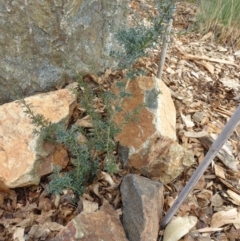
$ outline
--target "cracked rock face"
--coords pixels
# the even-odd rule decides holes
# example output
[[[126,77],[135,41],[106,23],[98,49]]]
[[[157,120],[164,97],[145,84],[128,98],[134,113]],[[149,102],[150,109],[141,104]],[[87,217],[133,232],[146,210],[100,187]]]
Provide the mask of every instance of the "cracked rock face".
[[[160,181],[165,184],[170,182],[183,172],[185,168],[190,166],[195,162],[193,154],[180,145],[176,141],[176,131],[175,127],[176,117],[176,110],[168,88],[166,86],[162,81],[156,78],[148,77],[140,77],[133,81],[130,81],[126,89],[126,90],[132,96],[126,97],[122,100],[121,107],[122,111],[117,113],[114,120],[121,128],[121,132],[115,137],[119,144],[118,152],[124,165],[137,169],[140,173],[154,180]],[[135,108],[142,105],[137,116],[137,121],[130,121],[123,125],[126,113],[133,113]],[[117,89],[113,88],[117,96],[118,94]],[[159,91],[160,93],[156,95]]]
[[[116,47],[116,41],[113,34],[126,22],[127,6],[128,0],[117,0],[113,2],[110,0],[87,0],[65,1],[31,0],[24,1],[16,0],[13,1],[3,0],[0,3],[0,11],[1,15],[0,26],[1,35],[0,40],[0,104],[6,103],[19,97],[27,96],[37,92],[47,91],[56,87],[64,85],[76,77],[76,72],[85,71],[89,71],[93,68],[96,72],[112,67],[116,64],[109,56],[110,51]]]
[[[135,80],[129,82],[126,91],[132,95],[123,99],[121,106],[122,111],[116,114],[115,121],[119,126],[121,126],[127,113],[133,113],[134,109],[140,106],[144,106],[138,110],[139,112],[136,116],[138,121],[130,121],[123,125],[120,132],[116,137],[116,141],[119,141],[119,151],[123,163],[137,169],[146,164],[148,153],[151,147],[160,136],[168,137],[173,140],[176,140],[176,111],[169,91],[165,84],[161,80],[150,77],[140,77]],[[118,94],[118,89],[113,86],[113,90],[117,96]],[[161,94],[156,95],[159,91]]]
[[[144,241],[157,240],[159,227],[159,223],[161,219],[162,215],[163,200],[163,185],[158,182],[150,180],[150,179],[132,174],[127,174],[124,178],[121,185],[121,194],[123,205],[123,225],[127,235],[128,239],[132,241]]]
[[[2,181],[7,187],[12,188],[38,184],[40,180],[41,176],[48,174],[53,170],[53,163],[63,166],[67,164],[68,160],[67,151],[60,147],[55,148],[54,144],[45,142],[41,136],[32,134],[35,127],[31,122],[30,118],[24,113],[25,109],[20,101],[15,101],[0,106],[0,161],[1,165],[0,172],[0,190]],[[74,108],[76,105],[76,96],[69,90],[63,89],[61,90],[55,91],[26,98],[25,100],[30,106],[35,115],[37,114],[41,114],[52,123],[63,123],[67,124]]]
[[[100,210],[91,213],[83,212],[77,216],[70,222],[68,224],[55,238],[51,239],[51,241],[62,241],[66,240],[77,241],[85,241],[89,240],[94,241],[128,241],[126,235],[119,219],[118,214],[112,207],[112,206],[107,203],[104,203]]]

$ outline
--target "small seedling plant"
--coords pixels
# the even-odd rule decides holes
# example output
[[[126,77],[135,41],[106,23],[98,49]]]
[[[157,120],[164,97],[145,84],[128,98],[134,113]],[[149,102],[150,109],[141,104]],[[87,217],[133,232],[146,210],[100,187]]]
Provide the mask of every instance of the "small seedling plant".
[[[115,36],[119,45],[118,50],[112,50],[111,55],[119,60],[118,69],[126,70],[126,76],[115,84],[119,90],[118,96],[109,90],[105,90],[99,87],[97,92],[85,81],[82,74],[78,74],[78,88],[77,92],[79,104],[84,111],[84,115],[88,115],[91,122],[91,128],[85,128],[72,124],[68,129],[62,124],[52,123],[44,118],[44,116],[33,112],[31,107],[23,98],[22,102],[25,108],[26,113],[32,121],[35,126],[34,133],[43,137],[47,141],[63,145],[67,148],[71,159],[71,170],[63,171],[60,167],[56,166],[53,173],[50,176],[50,181],[47,190],[50,193],[55,193],[59,194],[66,189],[70,189],[78,196],[82,195],[87,184],[91,182],[101,166],[104,170],[111,174],[117,172],[118,169],[116,151],[116,144],[114,140],[115,136],[120,132],[121,127],[114,122],[114,116],[121,111],[121,103],[124,98],[131,98],[131,94],[126,91],[127,87],[129,81],[133,81],[137,75],[143,74],[142,69],[135,69],[134,65],[140,57],[147,56],[149,49],[159,44],[160,37],[164,32],[166,25],[170,18],[172,8],[176,2],[172,0],[159,2],[154,0],[157,13],[153,13],[146,6],[142,6],[142,10],[148,14],[149,26],[139,24],[141,16],[134,13],[133,22],[133,26],[129,26],[116,32]],[[137,122],[137,116],[140,110],[144,105],[136,107],[131,113],[126,113],[125,118],[122,124],[123,125],[131,121]],[[96,97],[102,102],[104,109],[101,113],[94,106]],[[86,141],[79,145],[78,139],[79,135],[86,137]],[[154,98],[157,98],[157,92]],[[150,99],[149,101],[155,101]]]

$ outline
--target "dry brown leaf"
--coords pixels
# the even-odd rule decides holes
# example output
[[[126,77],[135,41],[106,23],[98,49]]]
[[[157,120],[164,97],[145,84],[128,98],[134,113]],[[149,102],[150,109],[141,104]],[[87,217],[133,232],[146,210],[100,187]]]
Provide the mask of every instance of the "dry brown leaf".
[[[230,196],[234,203],[235,204],[240,206],[240,195],[237,194],[231,190],[227,190],[227,194]]]
[[[165,229],[164,234],[163,241],[177,241],[186,234],[195,226],[197,222],[197,218],[194,216],[187,216],[183,217],[177,217],[170,222]]]
[[[224,228],[217,228],[205,227],[207,228],[198,229],[197,231],[201,233],[210,232],[215,232],[220,231]]]
[[[219,207],[223,205],[224,201],[221,196],[217,193],[215,193],[211,198],[211,205],[217,207]]]
[[[24,219],[20,218],[9,218],[5,219],[7,218],[4,218],[0,219],[0,224],[1,224],[5,227],[7,227],[11,224],[15,224],[19,223]]]
[[[200,156],[198,157],[198,161],[199,165],[203,160],[205,156],[203,151]]]
[[[187,128],[193,127],[194,126],[194,122],[191,120],[191,116],[189,115],[186,116],[181,113],[180,112],[183,121],[185,124]]]
[[[238,211],[237,218],[238,222],[236,222],[235,221],[234,226],[236,229],[240,229],[240,214]]]
[[[113,202],[113,204],[115,208],[118,207],[121,201],[121,198],[120,193],[118,193],[115,198]]]
[[[190,212],[191,208],[188,204],[184,203],[180,206],[179,210],[180,212],[180,216],[186,216],[186,214]]]
[[[53,201],[55,208],[59,207],[60,202],[61,198],[62,197],[58,194],[54,194],[53,196],[52,194]]]
[[[214,169],[216,176],[221,177],[219,178],[225,179],[225,171],[221,166],[214,164]]]
[[[99,186],[101,185],[97,182],[93,184],[92,187],[93,192],[99,197],[100,197],[99,190]]]
[[[21,213],[26,212],[24,213],[33,211],[36,209],[37,209],[37,204],[35,203],[27,203],[26,206],[21,209]],[[20,216],[24,217],[26,216],[22,215]]]
[[[28,233],[29,237],[35,239],[39,239],[43,240],[46,239],[50,232],[51,231],[47,228],[39,225],[33,225]]]
[[[212,32],[208,32],[208,33],[204,35],[201,39],[201,41],[202,41],[209,39],[212,35],[213,37],[213,33]]]
[[[218,114],[223,116],[224,117],[228,118],[232,116],[233,114],[233,112],[229,110],[227,110],[221,106],[218,106],[215,110]],[[218,127],[222,129],[224,126],[222,123],[218,122],[217,123]],[[219,126],[220,125],[222,126]]]
[[[82,198],[83,208],[83,212],[90,213],[94,212],[99,209],[98,203],[83,199]]]
[[[175,198],[174,198],[171,196],[167,196],[165,199],[166,204],[170,207],[172,206],[175,201],[177,197]]]
[[[101,173],[103,177],[103,179],[109,183],[111,187],[116,187],[117,185],[113,180],[110,174],[102,171]]]
[[[239,81],[238,79],[222,78],[219,80],[226,88],[232,89],[236,91],[239,91],[240,87]]]
[[[43,224],[43,228],[44,227],[54,232],[56,231],[59,232],[64,228],[64,226],[56,222],[46,222]]]
[[[203,190],[206,185],[206,184],[204,176],[202,176],[197,183],[194,188],[194,190]]]
[[[54,210],[51,210],[47,212],[43,212],[39,215],[36,215],[35,217],[35,221],[39,223],[39,224],[43,224],[44,222],[48,221],[53,217],[55,212],[57,211],[53,209]]]
[[[210,234],[206,233],[203,234],[199,236],[201,237],[197,237],[199,238],[196,240],[201,241],[212,241]]]
[[[218,127],[213,123],[209,122],[208,125],[208,132],[213,133],[211,132],[218,134],[220,134],[222,130],[222,129]]]
[[[52,200],[51,200],[48,198],[40,197],[39,200],[38,209],[46,212],[52,210],[53,204]]]
[[[214,74],[214,66],[211,64],[207,62],[203,61],[199,62],[201,61],[194,60],[195,63],[201,66],[208,71],[209,71],[210,74]]]
[[[2,193],[0,193],[0,206],[1,208],[4,204],[4,199],[6,195],[5,195]]]
[[[89,128],[93,127],[91,119],[92,118],[88,115],[82,118],[83,119],[78,119],[75,123],[75,125],[80,126],[85,128]]]
[[[196,132],[192,131],[184,131],[184,135],[187,137],[192,138],[200,138],[206,136],[208,136],[208,133],[205,131]]]
[[[71,208],[67,207],[62,207],[61,209],[61,213],[64,218],[71,215],[73,212],[73,210]]]
[[[18,226],[24,228],[32,226],[32,224],[33,224],[35,220],[35,216],[33,212],[31,212],[28,216],[28,217],[24,219],[19,223],[18,222]]]
[[[86,199],[92,201],[94,201],[94,198],[89,195],[90,194],[84,193],[82,196]]]
[[[18,241],[25,241],[24,233],[25,229],[21,227],[20,227],[16,228],[16,229],[13,234],[13,240]]]
[[[240,224],[240,219],[238,215],[237,209],[235,208],[233,208],[227,211],[220,211],[216,213],[214,213],[211,222],[211,226],[212,228],[216,228],[221,227],[227,224]]]
[[[198,204],[202,207],[206,207],[210,202],[210,200],[212,196],[212,191],[208,190],[206,190],[206,189],[202,191],[195,196],[198,198]]]
[[[239,239],[240,235],[240,229],[236,229],[232,228],[230,229],[232,230],[228,231],[227,236],[230,240],[235,240]]]
[[[239,190],[231,184],[224,179],[223,178],[219,178],[220,181],[226,186],[230,189],[239,194],[240,196],[240,190]]]
[[[217,50],[221,52],[227,52],[227,48],[225,48],[222,46],[218,46]]]

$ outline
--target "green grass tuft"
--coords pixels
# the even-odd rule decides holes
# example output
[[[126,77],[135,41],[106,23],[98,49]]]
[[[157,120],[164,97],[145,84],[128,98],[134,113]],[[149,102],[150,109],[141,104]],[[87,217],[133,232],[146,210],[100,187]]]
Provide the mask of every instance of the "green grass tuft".
[[[231,45],[236,47],[240,47],[240,0],[201,0],[199,3],[198,24],[200,31],[204,33],[213,32],[215,37],[223,44]]]

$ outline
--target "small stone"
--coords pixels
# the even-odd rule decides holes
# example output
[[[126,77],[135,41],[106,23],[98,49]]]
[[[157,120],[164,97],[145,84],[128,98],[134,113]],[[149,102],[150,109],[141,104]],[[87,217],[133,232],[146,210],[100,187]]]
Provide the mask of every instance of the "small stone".
[[[121,185],[121,193],[123,205],[123,225],[128,237],[129,241],[156,241],[158,236],[159,226],[160,219],[162,215],[163,199],[163,185],[159,182],[153,181],[144,177],[139,176],[132,174],[127,174],[124,178]]]
[[[205,113],[203,112],[195,112],[193,116],[192,117],[195,122],[201,122],[205,116]]]

